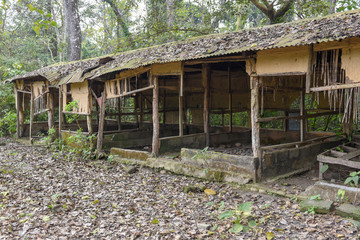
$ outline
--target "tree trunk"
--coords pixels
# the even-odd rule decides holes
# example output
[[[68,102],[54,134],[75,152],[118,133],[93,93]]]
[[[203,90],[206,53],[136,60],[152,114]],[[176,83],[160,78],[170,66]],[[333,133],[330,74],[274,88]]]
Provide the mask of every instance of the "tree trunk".
[[[80,20],[78,8],[78,0],[64,0],[64,7],[65,17],[66,27],[68,39],[68,61],[73,61],[80,60],[81,58],[81,35]]]

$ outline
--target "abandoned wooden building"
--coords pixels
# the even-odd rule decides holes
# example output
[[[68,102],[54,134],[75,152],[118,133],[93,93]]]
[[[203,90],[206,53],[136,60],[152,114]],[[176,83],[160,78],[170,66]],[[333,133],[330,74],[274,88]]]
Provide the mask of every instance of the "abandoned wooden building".
[[[53,65],[10,79],[15,84],[18,118],[18,137],[24,136],[24,109],[29,108],[30,122],[30,138],[34,136],[34,114],[48,111],[49,127],[54,126],[54,109],[58,108],[58,132],[63,136],[71,134],[80,127],[85,134],[97,133],[98,151],[103,147],[114,148],[113,152],[125,157],[150,159],[149,150],[154,157],[169,152],[181,152],[180,163],[194,166],[197,171],[203,169],[222,169],[221,178],[227,180],[246,179],[259,180],[312,166],[318,154],[325,149],[335,146],[344,139],[327,132],[310,131],[306,120],[310,118],[339,114],[346,133],[351,134],[353,123],[357,121],[359,112],[360,72],[357,66],[360,62],[360,11],[356,10],[314,19],[310,19],[227,33],[204,36],[147,48],[118,53],[104,57]],[[202,161],[198,150],[210,145],[216,150],[229,144],[246,148],[245,154],[236,155],[209,151]],[[63,116],[67,114],[77,114],[83,116],[78,125],[66,123]],[[278,122],[282,129],[261,128],[268,122]],[[305,98],[311,99],[314,104],[308,109],[305,104]],[[233,121],[239,116],[244,120],[241,125]],[[278,115],[265,118],[268,111]],[[66,106],[75,101],[75,105],[69,110]],[[217,124],[211,124],[211,119],[218,119]]]

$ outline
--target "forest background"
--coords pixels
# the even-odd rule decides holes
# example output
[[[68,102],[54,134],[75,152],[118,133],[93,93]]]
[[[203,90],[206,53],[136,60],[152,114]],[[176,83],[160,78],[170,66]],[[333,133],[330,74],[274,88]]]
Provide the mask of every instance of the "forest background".
[[[360,8],[360,0],[322,0],[272,0],[126,0],[0,0],[0,136],[13,134],[16,130],[16,118],[15,103],[12,84],[5,84],[3,80],[17,75],[59,62],[70,61],[95,57],[117,52],[145,47],[207,34],[226,32],[306,18],[323,16],[333,13]]]

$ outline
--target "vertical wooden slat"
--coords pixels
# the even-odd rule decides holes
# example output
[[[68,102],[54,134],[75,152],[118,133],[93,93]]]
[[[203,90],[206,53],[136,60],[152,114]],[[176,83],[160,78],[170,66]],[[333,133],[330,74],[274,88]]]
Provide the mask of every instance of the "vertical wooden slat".
[[[48,116],[48,127],[49,129],[53,128],[55,123],[54,122],[54,100],[52,91],[49,88],[49,93],[47,93],[47,100]]]
[[[312,72],[313,69],[312,68],[314,59],[313,54],[313,44],[310,44],[308,48],[308,66],[306,76],[306,93],[310,93],[311,80]]]
[[[229,96],[228,94],[229,100],[229,132],[232,132],[232,88],[231,84],[232,86],[231,79],[231,67],[229,62],[228,69],[228,90]]]
[[[62,86],[60,86],[59,89],[59,137],[61,140],[61,133],[63,121],[63,118],[64,116],[62,112],[63,110],[63,99]]]
[[[32,91],[31,89],[30,105],[30,120],[29,137],[31,144],[32,142],[32,130],[33,126],[34,114],[34,97],[33,90],[31,87]]]
[[[105,116],[106,100],[106,92],[104,89],[104,91],[102,94],[102,102],[100,108],[100,112],[98,129],[97,144],[96,152],[98,157],[102,150],[103,140],[103,136]]]
[[[204,124],[204,132],[206,135],[206,146],[209,146],[210,144],[210,123],[209,118],[210,94],[210,65],[206,63],[204,64],[202,64],[202,78],[204,90],[204,108],[203,112]]]
[[[159,94],[158,77],[154,76],[153,78],[153,82],[154,86],[153,91],[152,113],[153,121],[153,129],[152,148],[152,155],[154,156],[158,156],[159,154],[160,143],[159,140],[159,103]]]
[[[300,116],[304,116],[305,112],[305,92],[303,89],[300,93]],[[300,140],[301,142],[304,141],[305,133],[305,119],[301,119],[300,122]],[[304,81],[302,77],[301,84],[302,82],[302,88],[304,85],[303,83]]]
[[[16,101],[16,105],[17,121],[17,129],[16,134],[18,140],[20,137],[20,109],[21,103],[20,94],[15,87]]]
[[[183,94],[184,82],[184,78],[183,63],[182,65],[181,74],[179,80],[179,136],[183,136],[183,122],[184,118],[183,103]]]
[[[252,135],[252,142],[253,156],[256,157],[260,157],[260,124],[257,122],[259,113],[259,94],[258,77],[251,77],[250,81],[252,86],[251,91],[251,115]]]
[[[88,93],[89,91],[88,95],[89,109],[88,108],[89,115],[87,115],[87,126],[89,134],[90,136],[93,132],[92,123],[92,113],[93,107],[92,100],[92,96],[90,87],[89,86]]]
[[[118,108],[118,113],[117,120],[118,126],[118,130],[121,130],[121,98],[119,98],[121,97],[117,98]]]

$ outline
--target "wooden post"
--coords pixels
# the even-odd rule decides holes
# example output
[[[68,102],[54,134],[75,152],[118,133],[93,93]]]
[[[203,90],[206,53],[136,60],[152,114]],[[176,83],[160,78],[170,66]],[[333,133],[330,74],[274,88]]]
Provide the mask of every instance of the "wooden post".
[[[62,112],[63,110],[63,101],[62,86],[59,86],[59,137],[61,140],[61,133],[63,121],[63,118],[64,116]]]
[[[252,77],[250,78],[251,86],[251,114],[252,134],[252,142],[253,156],[256,157],[260,157],[260,124],[257,122],[259,113],[259,94],[258,77]]]
[[[102,99],[100,109],[99,123],[98,128],[97,144],[96,153],[98,157],[102,150],[103,141],[103,137],[104,125],[105,118],[106,100],[106,92],[104,89],[104,91],[102,94]]]
[[[210,65],[206,63],[204,64],[202,64],[202,78],[204,90],[204,108],[203,112],[204,124],[204,132],[206,135],[206,146],[209,146],[210,144],[210,125],[209,116],[210,96]]]
[[[33,89],[31,88],[32,89],[31,93],[30,102],[30,119],[29,134],[29,138],[32,145],[32,130],[33,126],[34,114],[34,100]]]
[[[232,96],[231,79],[231,67],[229,62],[228,69],[228,85],[229,101],[229,132],[232,132]]]
[[[182,67],[181,74],[179,80],[179,136],[183,136],[184,131],[183,130],[184,110],[183,112],[183,98],[184,78],[183,65],[182,63]]]
[[[141,93],[139,94],[140,110],[140,119],[139,128],[143,128],[144,116],[144,110],[143,112],[144,106],[144,102],[143,93]],[[142,82],[140,79],[139,84],[139,88],[142,88]]]
[[[93,133],[92,122],[92,111],[93,107],[92,100],[92,94],[90,92],[90,87],[89,89],[88,101],[89,103],[89,115],[87,115],[87,126],[89,135],[91,135]]]
[[[47,100],[48,116],[48,126],[49,130],[53,128],[55,124],[54,119],[55,112],[54,111],[54,99],[52,91],[49,88],[49,93],[47,93]]]
[[[305,112],[305,90],[302,90],[300,93],[300,116],[304,116]],[[305,125],[306,119],[303,119],[303,117],[300,121],[300,141],[302,142],[304,141],[305,133]],[[303,82],[304,82],[302,78],[302,86],[304,85]]]
[[[17,121],[17,130],[16,135],[18,140],[20,137],[20,131],[21,133],[20,126],[20,110],[21,102],[20,104],[21,99],[20,98],[20,94],[15,87],[16,101],[16,105]]]
[[[121,97],[117,98],[118,108],[118,114],[117,118],[118,126],[118,130],[121,130],[121,98],[119,98]]]
[[[153,77],[153,82],[154,86],[153,91],[152,113],[153,123],[153,129],[152,148],[152,155],[156,157],[159,155],[160,142],[159,141],[159,96],[159,92],[158,77],[154,76],[154,77],[151,76],[152,79]]]
[[[312,74],[312,67],[314,59],[313,52],[313,44],[310,44],[308,48],[308,66],[306,76],[306,83],[305,85],[306,89],[306,93],[310,93],[311,80]]]

